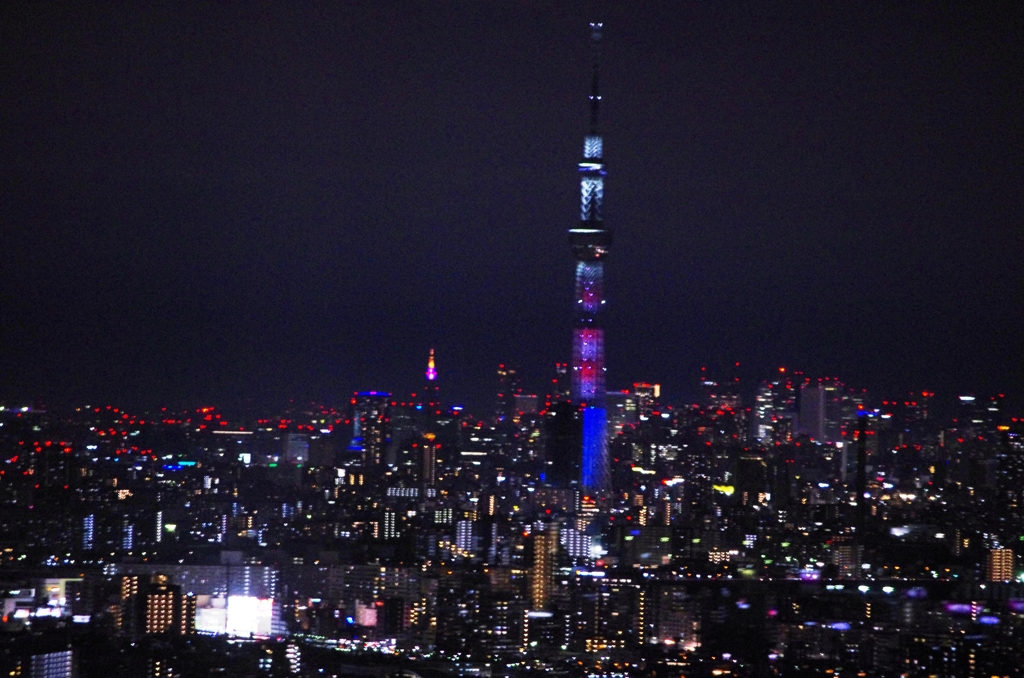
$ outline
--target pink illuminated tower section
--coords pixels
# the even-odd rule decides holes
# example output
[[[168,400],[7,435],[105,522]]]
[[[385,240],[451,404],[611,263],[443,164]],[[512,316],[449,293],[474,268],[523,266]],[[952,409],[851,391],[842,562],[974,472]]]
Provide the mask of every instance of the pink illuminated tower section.
[[[576,264],[575,285],[576,323],[573,335],[572,378],[572,398],[580,407],[583,423],[583,434],[580,483],[585,490],[598,491],[607,489],[609,473],[607,446],[605,392],[604,333],[601,321],[604,303],[603,268],[612,240],[612,232],[603,225],[602,209],[605,169],[603,158],[603,141],[599,131],[598,118],[600,99],[598,84],[598,57],[603,25],[593,22],[590,26],[593,64],[590,100],[590,129],[584,140],[582,161],[578,163],[580,182],[580,223],[568,232]]]
[[[425,375],[427,382],[432,382],[436,380],[437,374],[435,363],[434,349],[432,347],[429,352],[428,365]]]

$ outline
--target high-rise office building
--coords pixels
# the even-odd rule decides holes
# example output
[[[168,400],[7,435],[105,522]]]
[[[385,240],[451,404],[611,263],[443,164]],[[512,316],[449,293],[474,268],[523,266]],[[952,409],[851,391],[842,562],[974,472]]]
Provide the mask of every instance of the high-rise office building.
[[[289,433],[284,436],[283,443],[284,458],[288,463],[299,465],[306,463],[308,459],[310,443],[307,435],[300,433]]]
[[[826,405],[826,395],[825,386],[820,383],[807,383],[801,386],[801,393],[799,420],[799,432],[817,441],[824,441],[825,437]]]
[[[534,394],[524,394],[520,393],[515,395],[513,399],[513,421],[518,424],[524,415],[536,415],[538,411],[538,397]]]
[[[351,399],[352,413],[352,436],[349,451],[361,453],[361,464],[366,468],[377,467],[383,463],[387,444],[390,442],[390,393],[373,391],[357,392]]]
[[[755,398],[752,436],[757,440],[770,441],[774,428],[773,424],[774,408],[773,388],[776,383],[763,381],[758,388]]]
[[[514,397],[521,392],[518,376],[515,369],[504,363],[499,363],[497,371],[497,385],[496,420],[501,421],[511,420],[514,413]]]
[[[470,555],[476,551],[473,530],[473,522],[469,520],[461,520],[456,522],[455,541],[455,545],[462,555]]]
[[[633,385],[633,394],[635,398],[639,416],[648,417],[652,414],[660,397],[660,385],[643,382],[635,382]]]
[[[581,486],[596,490],[605,489],[609,480],[605,395],[604,331],[601,321],[605,302],[603,289],[604,263],[612,243],[612,232],[604,226],[602,211],[605,170],[603,158],[603,141],[599,131],[598,53],[602,35],[602,23],[591,23],[592,73],[590,100],[590,128],[584,140],[583,159],[578,165],[580,177],[580,223],[569,231],[570,241],[576,262],[575,285],[576,323],[573,335],[572,374],[572,398],[581,410],[583,437],[582,447]]]
[[[753,437],[766,442],[784,442],[789,440],[794,432],[799,418],[797,407],[799,387],[793,374],[783,367],[779,367],[777,376],[771,379],[762,381],[757,390],[753,415]]]
[[[958,436],[967,439],[972,439],[979,435],[983,435],[985,428],[986,411],[983,402],[973,395],[962,395],[958,397],[959,403],[954,420]]]
[[[424,487],[433,487],[437,478],[437,467],[438,463],[437,454],[440,444],[436,442],[436,434],[428,432],[423,435],[422,439],[418,444],[420,451],[420,481]]]
[[[829,442],[841,441],[844,423],[843,416],[843,401],[845,394],[845,385],[836,378],[825,378],[820,381],[824,392],[824,441]]]
[[[608,416],[609,432],[614,435],[620,432],[628,424],[634,424],[638,421],[639,407],[637,396],[627,390],[611,391],[606,394],[606,405]]]
[[[712,372],[705,366],[701,367],[699,384],[703,394],[703,405],[713,409],[731,409],[735,410],[741,408],[740,383],[739,374],[740,362],[734,362],[728,371],[729,377],[721,382],[712,376]]]
[[[569,377],[568,363],[562,362],[555,362],[555,372],[546,400],[545,407],[550,407],[552,403],[557,402],[565,401],[571,398],[571,380]]]
[[[544,449],[545,469],[543,480],[559,487],[567,487],[577,484],[581,477],[581,449],[582,437],[576,405],[570,401],[559,401],[553,403],[546,411],[544,421]]]

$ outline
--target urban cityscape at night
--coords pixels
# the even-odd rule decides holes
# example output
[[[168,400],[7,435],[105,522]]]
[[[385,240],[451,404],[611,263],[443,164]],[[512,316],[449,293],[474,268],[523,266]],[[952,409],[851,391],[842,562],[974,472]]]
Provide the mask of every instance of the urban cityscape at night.
[[[137,11],[13,5],[2,11],[6,80],[2,223],[8,258],[0,284],[0,676],[47,678],[444,676],[957,678],[1024,675],[1024,239],[1021,8],[727,6],[423,2],[330,6],[272,3],[176,7],[141,2]]]

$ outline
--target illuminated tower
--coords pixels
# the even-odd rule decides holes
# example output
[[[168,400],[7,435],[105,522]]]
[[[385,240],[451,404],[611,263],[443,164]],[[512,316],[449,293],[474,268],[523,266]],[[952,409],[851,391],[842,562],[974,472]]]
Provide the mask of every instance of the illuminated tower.
[[[435,365],[435,359],[434,350],[432,347],[429,352],[428,365],[425,375],[427,382],[434,382],[437,377],[437,373]]]
[[[424,406],[428,414],[428,420],[433,421],[441,414],[440,409],[439,389],[437,379],[437,372],[435,364],[434,348],[430,349],[427,369],[425,373],[426,381],[424,391]]]
[[[598,59],[603,23],[591,23],[592,83],[590,97],[590,129],[584,140],[583,159],[579,164],[581,198],[580,223],[568,232],[576,264],[575,283],[576,324],[573,336],[572,377],[572,397],[581,409],[583,429],[581,483],[584,488],[598,490],[606,488],[609,474],[608,467],[605,396],[604,332],[601,321],[603,305],[603,265],[612,241],[612,232],[604,226],[602,214],[603,186],[605,173],[602,143],[598,125],[600,97],[598,86]]]

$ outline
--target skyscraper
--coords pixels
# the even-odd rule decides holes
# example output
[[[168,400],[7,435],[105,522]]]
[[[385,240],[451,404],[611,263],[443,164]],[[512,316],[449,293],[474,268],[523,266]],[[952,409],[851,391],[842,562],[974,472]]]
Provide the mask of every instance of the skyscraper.
[[[531,604],[533,610],[543,610],[548,607],[552,590],[552,580],[555,558],[559,544],[559,527],[557,523],[550,523],[545,530],[536,532],[533,537],[533,565],[530,571],[530,586]]]
[[[391,392],[364,391],[355,393],[350,401],[352,412],[352,436],[348,451],[360,453],[362,465],[366,468],[377,468],[384,462],[385,451],[391,437],[389,404]]]
[[[825,386],[820,382],[816,384],[808,383],[801,386],[801,394],[799,420],[799,432],[808,436],[817,441],[825,441],[826,403],[826,393]]]
[[[590,128],[584,140],[583,160],[578,164],[581,196],[580,223],[568,232],[576,264],[575,283],[576,324],[573,335],[572,376],[572,398],[581,409],[583,430],[581,486],[598,491],[607,487],[608,467],[605,397],[604,332],[601,322],[602,310],[605,302],[603,292],[603,265],[612,241],[612,232],[604,227],[602,209],[605,169],[603,159],[603,141],[599,131],[598,119],[600,99],[598,84],[598,59],[603,23],[591,23],[592,73],[590,100]]]
[[[499,363],[497,373],[497,388],[496,417],[497,421],[509,421],[514,413],[514,396],[521,391],[518,378],[515,369],[503,363]]]

